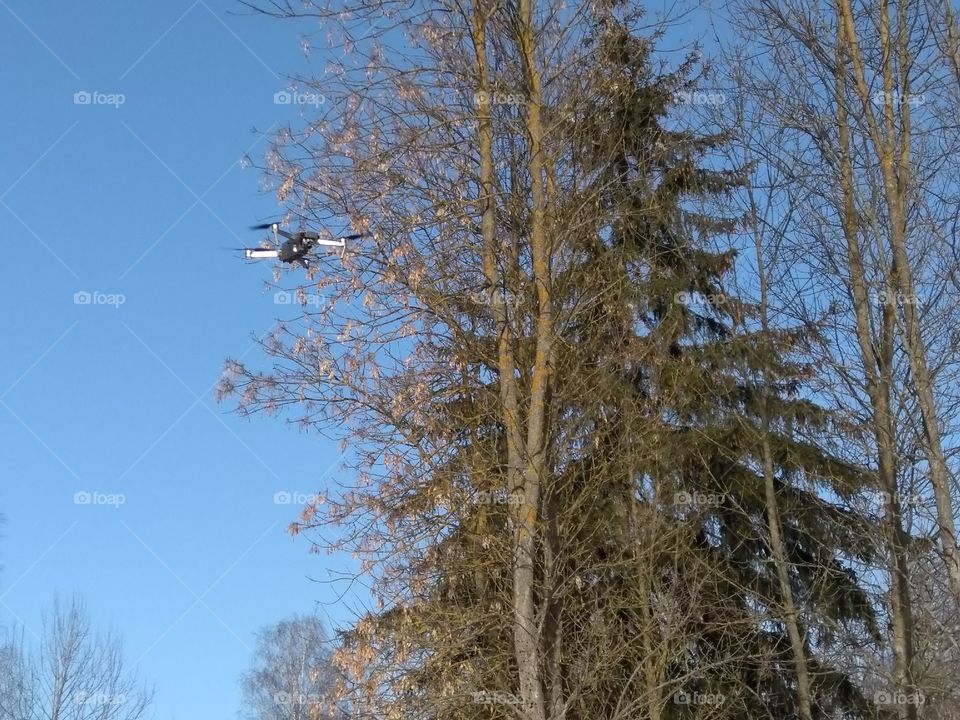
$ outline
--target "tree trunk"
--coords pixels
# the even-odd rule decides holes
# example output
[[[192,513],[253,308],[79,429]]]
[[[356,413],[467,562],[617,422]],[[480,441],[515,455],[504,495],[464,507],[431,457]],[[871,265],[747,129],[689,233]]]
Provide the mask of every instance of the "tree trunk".
[[[538,536],[538,517],[541,500],[541,486],[547,475],[548,402],[550,363],[554,340],[551,289],[551,255],[545,228],[546,218],[545,166],[541,114],[541,80],[535,57],[536,41],[532,0],[518,0],[517,39],[527,87],[526,133],[529,144],[529,171],[531,187],[530,238],[533,275],[537,296],[534,361],[530,377],[530,390],[522,497],[516,516],[516,555],[514,569],[514,642],[519,674],[522,709],[528,720],[546,720],[546,710],[539,661],[540,636],[537,621],[534,569]]]
[[[790,580],[788,562],[783,542],[780,515],[776,493],[773,455],[770,439],[769,389],[770,385],[769,373],[765,370],[763,374],[764,398],[761,426],[764,483],[770,546],[777,574],[783,618],[790,641],[797,684],[797,695],[800,717],[804,720],[813,720],[811,684],[804,640],[800,630],[795,600]],[[760,312],[762,336],[767,338],[769,330],[768,305],[768,281],[763,253],[763,246],[758,224],[757,210],[752,185],[748,189],[750,201],[751,221],[754,237],[760,296]],[[748,152],[746,164],[751,165]]]
[[[863,106],[882,173],[885,197],[890,215],[889,241],[893,258],[894,278],[904,300],[905,344],[923,424],[923,437],[937,509],[937,519],[944,561],[955,600],[960,604],[960,551],[958,547],[950,491],[950,474],[946,463],[938,422],[938,412],[915,305],[915,285],[906,242],[906,206],[911,188],[909,167],[910,149],[910,112],[907,94],[906,75],[902,80],[899,95],[903,129],[897,154],[893,104],[894,84],[891,68],[894,52],[900,53],[901,64],[908,64],[903,38],[899,47],[894,48],[890,36],[887,0],[880,2],[880,41],[885,61],[882,68],[884,89],[883,115],[884,127],[883,132],[873,111],[849,0],[838,0],[842,32],[854,72],[856,91]],[[902,38],[905,21],[903,6],[898,13]]]
[[[873,414],[872,425],[877,448],[879,484],[885,494],[885,524],[887,544],[891,553],[890,568],[891,585],[890,606],[895,674],[899,690],[908,694],[914,691],[913,666],[914,655],[912,603],[909,591],[906,534],[903,529],[898,490],[893,417],[891,410],[894,310],[889,304],[884,304],[879,355],[874,348],[866,276],[858,233],[860,223],[856,208],[846,97],[845,70],[849,47],[846,26],[841,22],[839,30],[836,78],[836,91],[841,178],[844,206],[842,215],[843,229],[847,245],[847,261],[850,285],[856,317],[857,335],[867,388]],[[911,720],[917,717],[917,706],[909,705],[900,709]]]

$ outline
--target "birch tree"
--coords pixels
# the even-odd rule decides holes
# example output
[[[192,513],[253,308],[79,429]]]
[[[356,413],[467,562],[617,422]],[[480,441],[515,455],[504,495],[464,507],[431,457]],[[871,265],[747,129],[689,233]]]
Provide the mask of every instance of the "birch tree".
[[[320,620],[311,616],[296,616],[263,629],[258,633],[252,667],[243,677],[241,682],[246,716],[253,720],[325,720],[339,715],[334,700],[338,676],[331,663],[332,645]]]
[[[45,620],[38,647],[30,647],[23,634],[14,637],[0,654],[4,669],[3,692],[0,702],[0,716],[6,720],[139,720],[146,717],[153,691],[142,685],[124,664],[120,641],[115,635],[97,633],[93,630],[85,608],[80,600],[73,599],[65,604],[55,603],[52,611]]]

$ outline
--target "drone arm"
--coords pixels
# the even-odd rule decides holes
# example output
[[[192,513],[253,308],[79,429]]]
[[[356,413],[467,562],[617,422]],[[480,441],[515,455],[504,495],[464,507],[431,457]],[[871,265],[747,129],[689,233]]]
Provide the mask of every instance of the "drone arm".
[[[321,239],[316,239],[311,242],[314,244],[336,247],[340,247],[341,248],[345,247],[346,242],[346,238],[338,238],[333,240]]]
[[[245,259],[258,259],[277,258],[279,255],[278,251],[274,249],[258,248],[248,248],[244,250]]]

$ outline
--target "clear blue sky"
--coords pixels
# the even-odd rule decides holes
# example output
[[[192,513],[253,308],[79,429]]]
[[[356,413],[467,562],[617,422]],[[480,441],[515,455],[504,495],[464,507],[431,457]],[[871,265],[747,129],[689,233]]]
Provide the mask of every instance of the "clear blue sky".
[[[155,716],[161,720],[235,719],[239,702],[237,677],[248,661],[255,628],[335,599],[333,588],[307,578],[325,579],[338,559],[307,554],[307,543],[285,533],[298,508],[273,503],[274,492],[313,492],[335,476],[339,447],[267,419],[242,420],[214,402],[212,390],[226,355],[256,357],[250,338],[289,312],[264,291],[271,267],[247,265],[222,248],[259,241],[245,226],[278,211],[274,195],[261,193],[259,171],[240,167],[241,156],[262,157],[265,131],[278,122],[298,122],[299,108],[274,104],[274,93],[288,88],[288,72],[322,72],[325,57],[303,58],[298,35],[310,27],[248,16],[234,0],[174,0],[155,4],[117,0],[50,4],[24,0],[0,0],[0,90],[2,94],[0,188],[4,281],[0,286],[4,342],[0,360],[0,511],[7,517],[0,548],[0,629],[21,623],[34,632],[55,593],[83,595],[95,622],[123,633],[128,658],[157,688]],[[73,495],[80,491],[125,495],[124,505],[77,505]],[[82,291],[124,295],[122,306],[74,304],[74,294]],[[77,92],[98,93],[90,104],[75,104]],[[348,617],[342,605],[328,608],[337,623]]]
[[[30,0],[0,0],[0,90],[2,94],[0,188],[4,281],[0,286],[4,344],[0,365],[0,511],[7,517],[0,546],[0,629],[20,625],[35,633],[55,593],[83,595],[95,622],[123,633],[128,659],[158,688],[153,714],[160,720],[233,720],[239,707],[238,676],[249,662],[254,630],[296,612],[311,612],[319,600],[333,625],[347,620],[350,611],[324,580],[348,560],[307,554],[307,543],[285,533],[298,508],[273,502],[277,491],[309,493],[325,486],[337,473],[338,446],[266,419],[242,420],[212,400],[224,357],[257,357],[250,339],[290,312],[264,291],[271,267],[247,265],[222,248],[258,242],[246,225],[279,212],[273,195],[261,193],[259,171],[240,167],[242,156],[263,157],[266,131],[277,123],[300,123],[300,108],[274,103],[274,94],[289,87],[288,73],[322,74],[326,56],[303,57],[298,37],[312,27],[248,16],[236,0],[175,0],[159,3],[107,0],[51,5]],[[121,505],[75,503],[75,493],[123,494]],[[77,292],[98,293],[93,304],[75,304]]]

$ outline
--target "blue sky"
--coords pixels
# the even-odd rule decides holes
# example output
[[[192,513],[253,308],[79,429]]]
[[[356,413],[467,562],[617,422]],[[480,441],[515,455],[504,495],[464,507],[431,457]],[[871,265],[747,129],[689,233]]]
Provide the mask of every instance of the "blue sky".
[[[250,340],[287,312],[264,287],[271,267],[247,265],[223,248],[259,241],[245,226],[279,212],[273,194],[261,192],[259,171],[241,167],[243,154],[261,158],[273,123],[298,123],[300,107],[274,104],[274,93],[289,88],[289,72],[322,72],[325,57],[303,58],[298,35],[311,27],[248,16],[234,0],[176,0],[156,4],[108,0],[51,5],[27,0],[0,0],[0,83],[5,111],[1,116],[0,215],[5,282],[0,285],[5,341],[0,363],[0,509],[6,519],[0,546],[0,627],[24,626],[33,633],[55,593],[83,595],[96,625],[111,626],[124,636],[127,657],[157,689],[154,715],[162,720],[235,718],[239,705],[237,677],[249,661],[253,632],[260,626],[316,607],[336,624],[349,616],[324,578],[346,561],[307,554],[307,543],[285,533],[298,508],[273,502],[277,491],[311,493],[336,477],[339,447],[274,421],[240,419],[213,401],[213,390],[225,356],[258,356]],[[78,504],[73,498],[84,491],[100,503],[122,493],[124,504]],[[97,293],[89,304],[75,304],[77,292]]]

